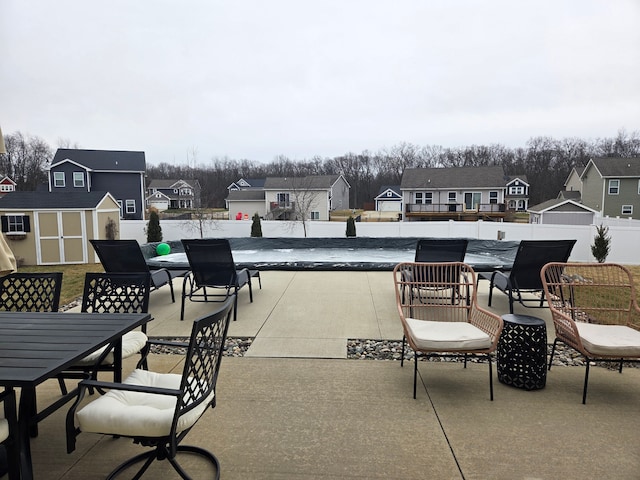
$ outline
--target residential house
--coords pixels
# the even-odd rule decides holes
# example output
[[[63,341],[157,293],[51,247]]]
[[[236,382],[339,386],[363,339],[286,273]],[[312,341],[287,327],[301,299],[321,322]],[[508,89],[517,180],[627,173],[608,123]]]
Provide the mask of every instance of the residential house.
[[[115,224],[115,230],[119,232],[119,220],[120,208],[116,199],[107,192],[91,191],[73,191],[63,194],[44,191],[27,192],[15,191],[0,198],[0,221],[3,235],[17,259],[27,265],[77,264],[94,263],[98,261],[88,240],[106,238],[109,223]]]
[[[48,169],[48,187],[50,192],[60,193],[95,192],[109,192],[116,200],[120,209],[120,218],[136,220],[144,219],[144,180],[146,168],[145,153],[138,151],[114,151],[102,150],[58,149],[51,164]]]
[[[150,181],[146,190],[147,194],[145,200],[147,208],[154,207],[160,211],[171,209],[193,209],[200,208],[201,204],[200,193],[201,195],[201,188],[198,180],[192,179],[187,180],[181,179],[156,179]]]
[[[529,223],[538,224],[573,225],[593,225],[598,215],[597,211],[582,204],[578,201],[561,198],[557,198],[543,202],[528,209],[529,215]]]
[[[420,168],[412,168],[404,170],[400,188],[404,208],[403,221],[448,220],[465,220],[474,221],[480,219],[502,221],[507,213],[506,199],[508,188],[525,187],[525,191],[514,190],[511,197],[528,203],[528,186],[522,176],[506,177],[501,166],[482,167]]]
[[[585,167],[580,177],[582,183],[581,196],[583,204],[599,212],[603,216],[618,217],[640,219],[640,158],[595,158],[590,160]]]
[[[508,210],[518,211],[522,212],[526,211],[528,207],[530,186],[526,179],[526,176],[521,175],[519,176],[514,176],[508,177],[505,195],[505,201]]]
[[[8,193],[16,191],[16,183],[9,177],[5,175],[0,175],[0,197],[1,197]]]
[[[382,186],[374,199],[375,203],[375,211],[388,212],[402,212],[402,195],[400,185],[395,185],[393,186]]]
[[[579,202],[581,200],[582,184],[581,176],[584,171],[585,167],[583,166],[573,167],[564,185],[564,189],[559,193],[558,198],[569,199],[574,200]]]
[[[258,189],[263,189],[266,180],[265,178],[255,179],[246,179],[242,178],[237,181],[231,184],[226,188],[230,191],[235,190]]]
[[[303,213],[307,219],[316,220],[329,220],[330,211],[349,209],[349,184],[342,175],[325,175],[321,176],[293,177],[267,177],[261,187],[254,187],[255,181],[251,184],[240,182],[234,182],[235,187],[229,189],[229,193],[226,199],[226,203],[229,210],[229,218],[243,219],[250,218],[256,213],[262,218],[280,220],[297,220]]]

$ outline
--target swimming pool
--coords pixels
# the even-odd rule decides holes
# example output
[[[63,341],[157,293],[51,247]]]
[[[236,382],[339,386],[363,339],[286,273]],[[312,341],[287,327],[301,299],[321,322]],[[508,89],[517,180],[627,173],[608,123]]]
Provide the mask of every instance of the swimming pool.
[[[366,237],[344,238],[254,238],[229,238],[235,263],[240,268],[246,267],[251,269],[270,270],[392,270],[398,262],[414,261],[417,238],[372,238]],[[470,264],[476,271],[486,271],[509,268],[513,262],[519,242],[490,240],[469,239],[465,262]],[[181,242],[168,242],[171,246],[171,254],[160,256],[155,254],[156,243],[141,246],[151,268],[187,269],[188,263]]]

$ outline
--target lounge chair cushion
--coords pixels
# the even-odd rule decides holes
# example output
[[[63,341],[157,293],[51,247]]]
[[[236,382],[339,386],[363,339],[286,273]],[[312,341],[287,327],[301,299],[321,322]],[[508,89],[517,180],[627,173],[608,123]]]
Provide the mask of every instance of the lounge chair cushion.
[[[625,357],[640,357],[640,331],[631,328],[623,325],[607,325],[579,322],[575,322],[583,344],[587,351],[595,355],[611,355]]]
[[[130,331],[123,336],[122,343],[122,357],[127,358],[140,352],[146,344],[148,338],[142,331]],[[79,360],[78,365],[94,365],[103,353],[107,346],[106,346],[85,357],[80,361]],[[109,365],[114,363],[113,349],[105,358],[102,363],[105,365]]]
[[[163,395],[117,390],[111,390],[90,403],[77,412],[76,417],[81,431],[88,432],[131,436],[160,437],[169,435],[176,405],[176,396]],[[182,376],[177,374],[165,374],[137,369],[122,383],[170,389],[179,389]],[[177,428],[177,433],[192,426],[198,419],[209,405],[214,396],[213,391],[206,400],[179,418]]]
[[[0,442],[2,442],[8,438],[9,436],[9,428],[8,421],[4,418],[0,418]]]
[[[410,337],[418,348],[427,351],[456,351],[479,350],[490,348],[492,344],[491,337],[477,327],[467,322],[424,321],[411,318],[407,318],[406,321]]]

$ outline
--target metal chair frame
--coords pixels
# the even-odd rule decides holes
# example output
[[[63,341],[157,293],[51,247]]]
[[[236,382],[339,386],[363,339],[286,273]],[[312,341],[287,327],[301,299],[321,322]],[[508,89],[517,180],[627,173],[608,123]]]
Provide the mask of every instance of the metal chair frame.
[[[5,311],[38,312],[58,312],[59,306],[62,282],[62,272],[55,272],[53,273],[12,273],[0,278],[0,310]]]

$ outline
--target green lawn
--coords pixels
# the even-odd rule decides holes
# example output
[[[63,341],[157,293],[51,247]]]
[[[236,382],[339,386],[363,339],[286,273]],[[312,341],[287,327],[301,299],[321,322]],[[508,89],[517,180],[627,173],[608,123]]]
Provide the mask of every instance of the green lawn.
[[[51,265],[45,266],[24,266],[19,268],[19,273],[50,272],[63,272],[63,276],[60,306],[67,304],[82,296],[85,273],[90,272],[103,272],[104,270],[100,263],[94,264]]]

